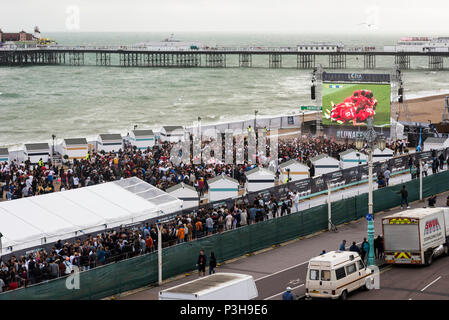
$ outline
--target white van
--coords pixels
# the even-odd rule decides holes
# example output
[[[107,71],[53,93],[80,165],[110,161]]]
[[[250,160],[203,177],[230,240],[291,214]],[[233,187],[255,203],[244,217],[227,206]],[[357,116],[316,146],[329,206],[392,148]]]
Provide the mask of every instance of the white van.
[[[251,275],[232,273],[217,273],[188,282],[159,292],[159,300],[250,300],[258,297],[258,291],[254,279]]]
[[[358,253],[347,251],[333,251],[311,259],[308,266],[306,284],[306,298],[330,298],[335,299],[340,298],[344,301],[347,297],[348,293],[363,287],[368,288],[370,282],[374,285],[374,278],[371,276],[372,270],[366,267]]]

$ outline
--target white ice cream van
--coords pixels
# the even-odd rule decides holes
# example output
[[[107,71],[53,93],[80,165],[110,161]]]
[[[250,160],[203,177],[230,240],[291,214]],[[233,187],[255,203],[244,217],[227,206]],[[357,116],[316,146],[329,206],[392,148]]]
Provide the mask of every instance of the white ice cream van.
[[[366,267],[358,253],[347,251],[332,251],[311,259],[308,266],[306,284],[306,298],[328,298],[335,299],[340,298],[344,301],[347,297],[348,293],[363,287],[368,288],[371,284],[374,285],[374,278],[372,275],[372,270]]]

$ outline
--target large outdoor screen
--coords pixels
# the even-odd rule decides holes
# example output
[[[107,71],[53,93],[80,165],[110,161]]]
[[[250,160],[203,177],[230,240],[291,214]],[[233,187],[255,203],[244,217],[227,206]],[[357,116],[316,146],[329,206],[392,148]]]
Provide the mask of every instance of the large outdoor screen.
[[[374,126],[379,127],[390,127],[390,118],[391,106],[390,102],[391,88],[389,84],[372,84],[350,83],[324,83],[322,89],[322,102],[323,106],[322,111],[322,125],[363,126],[367,124],[367,119],[371,117],[374,119]]]

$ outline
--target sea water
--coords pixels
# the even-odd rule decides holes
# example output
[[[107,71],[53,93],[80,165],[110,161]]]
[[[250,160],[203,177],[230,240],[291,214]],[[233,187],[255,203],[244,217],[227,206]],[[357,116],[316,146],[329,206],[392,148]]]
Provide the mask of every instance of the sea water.
[[[132,68],[89,66],[56,66],[0,67],[0,146],[13,147],[26,142],[39,142],[50,141],[53,134],[59,139],[65,138],[92,137],[101,133],[126,133],[136,125],[140,128],[157,128],[163,125],[195,125],[197,118],[201,116],[203,124],[254,118],[254,109],[261,115],[287,114],[299,110],[299,106],[315,104],[310,98],[311,70],[296,70],[296,56],[283,57],[282,65],[289,69],[268,69],[268,56],[253,56],[253,68],[238,68],[238,56],[227,56],[227,68]],[[181,33],[176,33],[175,38],[182,41],[195,41],[211,46],[278,46],[293,47],[300,43],[315,41],[342,42],[348,46],[375,46],[382,49],[384,45],[392,45],[401,35],[354,37],[337,35],[271,34]],[[413,67],[419,70],[404,71],[403,76],[406,98],[449,93],[449,71],[434,72],[427,70],[427,58],[412,58]],[[57,40],[60,45],[131,45],[146,41],[159,41],[168,37],[170,33],[61,33],[47,34],[43,32],[44,36]],[[378,57],[376,72],[390,73],[392,69],[392,58]],[[362,71],[363,59],[349,56],[345,72]],[[316,64],[328,65],[327,56],[317,57]],[[94,65],[96,61],[86,61]]]

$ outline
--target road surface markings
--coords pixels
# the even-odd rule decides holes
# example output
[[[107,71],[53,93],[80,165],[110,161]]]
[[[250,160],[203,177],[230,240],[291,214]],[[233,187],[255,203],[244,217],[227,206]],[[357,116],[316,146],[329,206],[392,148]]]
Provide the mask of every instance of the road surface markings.
[[[441,276],[439,277],[430,283],[422,289],[421,288],[421,292],[425,291],[426,289],[436,282],[441,279]]]
[[[269,300],[284,293],[286,291],[282,291],[284,292],[279,293],[264,299],[265,300]],[[300,285],[292,288],[292,291],[301,287],[305,285],[303,284]]]
[[[303,265],[308,263],[310,261],[307,261],[287,268],[276,272],[262,277],[255,280],[257,283],[257,281],[265,279],[284,272],[295,268]]]
[[[265,279],[270,277],[284,272],[295,268],[306,264],[310,261],[306,261],[301,263],[300,263],[296,265],[291,266],[282,270],[276,272],[262,277],[255,280],[255,282]],[[363,242],[358,242],[357,245],[361,244]],[[347,250],[349,247],[348,245]]]

